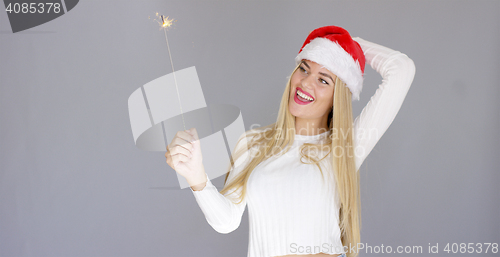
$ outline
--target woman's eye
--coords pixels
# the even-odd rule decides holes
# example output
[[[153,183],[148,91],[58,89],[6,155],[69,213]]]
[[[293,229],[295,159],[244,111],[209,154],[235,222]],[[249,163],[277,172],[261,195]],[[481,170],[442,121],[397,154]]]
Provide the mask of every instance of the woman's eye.
[[[329,83],[323,79],[320,79],[320,81],[321,83],[329,85]]]
[[[305,70],[306,69],[301,66],[299,66],[299,69],[303,72],[307,73],[307,71]]]

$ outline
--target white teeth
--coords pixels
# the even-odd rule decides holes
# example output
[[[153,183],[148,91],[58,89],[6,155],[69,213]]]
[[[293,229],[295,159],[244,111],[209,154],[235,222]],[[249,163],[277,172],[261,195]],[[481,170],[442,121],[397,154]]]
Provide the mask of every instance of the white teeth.
[[[304,94],[298,90],[297,89],[297,94],[303,98],[307,100],[311,101],[314,100],[310,97]]]

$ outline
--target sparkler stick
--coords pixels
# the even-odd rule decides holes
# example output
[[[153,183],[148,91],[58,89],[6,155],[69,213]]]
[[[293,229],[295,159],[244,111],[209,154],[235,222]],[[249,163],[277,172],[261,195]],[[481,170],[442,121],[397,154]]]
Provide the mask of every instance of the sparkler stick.
[[[174,78],[174,82],[176,87],[177,96],[179,101],[179,105],[181,114],[182,117],[184,130],[186,130],[186,128],[183,114],[181,100],[179,94],[175,71],[173,63],[167,35],[167,28],[171,27],[173,24],[174,20],[172,19],[167,19],[170,17],[164,17],[164,15],[158,15],[158,13],[156,13],[156,17],[161,18],[161,21],[156,19],[157,18],[153,19],[158,22],[160,25],[160,29],[162,29],[163,28],[168,50],[170,62],[172,69]]]

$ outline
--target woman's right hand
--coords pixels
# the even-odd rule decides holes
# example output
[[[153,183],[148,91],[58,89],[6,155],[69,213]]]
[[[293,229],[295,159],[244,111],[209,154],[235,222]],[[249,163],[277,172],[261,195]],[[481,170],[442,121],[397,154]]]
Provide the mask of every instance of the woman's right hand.
[[[200,145],[200,141],[197,132],[195,128],[183,131],[178,131],[170,143],[167,147],[167,151],[165,155],[167,164],[171,167],[178,173],[185,178],[191,187],[195,187],[204,186],[204,184],[207,180],[206,175],[202,161],[202,155]]]

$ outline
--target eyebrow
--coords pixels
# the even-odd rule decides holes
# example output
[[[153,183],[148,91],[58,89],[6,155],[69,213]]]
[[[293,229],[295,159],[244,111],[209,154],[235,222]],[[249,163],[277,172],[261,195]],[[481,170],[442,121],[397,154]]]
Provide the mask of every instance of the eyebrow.
[[[310,69],[310,67],[303,59],[302,63],[309,69]]]
[[[325,73],[320,72],[318,73],[326,77],[327,77],[331,80],[333,84],[335,84],[335,80],[332,79],[332,77]],[[302,62],[309,70],[310,68],[310,67],[303,59]]]
[[[335,82],[332,78],[332,77],[325,73],[319,72],[319,74],[320,74],[327,77],[331,80],[334,85],[335,83]]]

